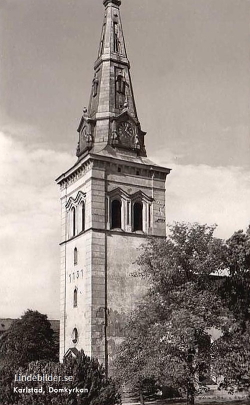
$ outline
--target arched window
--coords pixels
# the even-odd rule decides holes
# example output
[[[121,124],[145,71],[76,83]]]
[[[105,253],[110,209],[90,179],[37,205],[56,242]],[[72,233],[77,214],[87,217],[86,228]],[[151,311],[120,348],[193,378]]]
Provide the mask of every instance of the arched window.
[[[76,307],[77,307],[77,300],[78,296],[77,298],[78,291],[77,293],[77,288],[74,289],[73,302],[73,306]]]
[[[136,202],[133,207],[133,230],[136,231],[142,231],[143,229],[143,207],[142,203],[138,202]]]
[[[78,339],[78,332],[77,328],[74,328],[72,334],[72,341],[73,343],[77,343]]]
[[[97,94],[98,88],[98,83],[99,83],[97,79],[95,78],[94,78],[92,86],[93,86],[93,96],[94,98]]]
[[[76,211],[74,207],[72,209],[72,236],[75,236],[76,234]]]
[[[78,263],[78,251],[76,247],[74,249],[74,265],[77,265]]]
[[[82,231],[86,230],[85,229],[85,204],[86,203],[82,202],[82,225],[81,223],[82,227]]]
[[[115,21],[114,23],[113,27],[114,31],[114,34],[113,32],[114,38],[114,51],[115,53],[119,52],[120,44],[120,43],[118,35],[118,25]]]
[[[118,75],[116,85],[117,92],[122,94],[125,95],[126,86],[126,82],[125,78],[121,75]]]
[[[121,202],[118,200],[113,200],[112,203],[112,220],[111,227],[112,229],[117,228],[121,228]]]

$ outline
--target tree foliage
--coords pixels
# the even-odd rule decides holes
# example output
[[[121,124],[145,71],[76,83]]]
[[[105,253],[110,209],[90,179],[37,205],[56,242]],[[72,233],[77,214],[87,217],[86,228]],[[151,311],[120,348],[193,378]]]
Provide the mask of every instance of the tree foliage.
[[[20,366],[24,366],[31,362],[36,360],[57,361],[58,359],[58,353],[59,349],[54,337],[54,332],[51,327],[50,323],[47,318],[47,315],[42,314],[37,311],[27,310],[21,318],[14,321],[2,337],[0,341],[0,352],[2,363],[11,367]]]
[[[140,271],[136,274],[148,278],[149,288],[143,304],[133,313],[128,328],[128,337],[121,347],[120,353],[115,364],[118,375],[123,382],[128,382],[135,386],[141,383],[146,377],[152,377],[156,379],[162,384],[181,388],[186,392],[188,403],[193,403],[196,390],[198,386],[198,376],[207,372],[210,365],[210,347],[209,328],[220,328],[225,334],[233,320],[233,316],[223,303],[216,284],[215,274],[225,269],[225,257],[226,247],[224,242],[212,236],[216,227],[196,224],[177,223],[170,227],[170,232],[166,240],[152,239],[145,246],[142,254],[138,261]]]
[[[242,391],[250,391],[250,344],[249,340],[250,332],[250,326],[248,322],[244,329],[244,331],[239,327],[232,330],[220,337],[213,345],[211,354],[213,359],[213,369],[215,374],[223,377],[223,381],[222,386],[231,392]]]
[[[227,268],[229,277],[225,278],[220,291],[223,298],[228,307],[232,310],[244,329],[246,323],[250,321],[250,225],[246,233],[241,230],[233,234],[232,237],[227,240],[226,244],[225,267]]]
[[[237,320],[226,333],[217,340],[213,346],[212,351],[214,372],[218,375],[224,376],[224,387],[231,389],[243,389],[249,391],[250,387],[250,286],[250,226],[245,234],[242,230],[234,233],[227,241],[226,246],[225,265],[228,271],[228,277],[224,278],[220,286],[219,291],[225,305],[233,312],[236,319]]]
[[[58,363],[39,361],[29,363],[27,367],[20,367],[14,371],[7,368],[1,371],[1,377],[0,394],[4,404],[13,405],[18,403],[20,405],[63,405],[67,404],[76,405],[111,405],[120,404],[120,397],[113,380],[106,380],[104,369],[97,360],[87,357],[82,350],[75,358],[72,357],[66,358],[62,364]],[[14,374],[26,376],[49,376],[51,381],[14,381]],[[43,392],[15,392],[14,387],[21,389],[35,389],[39,389]]]

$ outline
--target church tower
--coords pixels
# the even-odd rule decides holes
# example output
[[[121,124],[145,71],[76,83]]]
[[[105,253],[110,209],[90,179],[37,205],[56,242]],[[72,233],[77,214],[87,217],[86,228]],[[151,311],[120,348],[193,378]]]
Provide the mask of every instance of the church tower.
[[[120,0],[103,0],[105,10],[98,56],[94,66],[94,73],[88,109],[84,109],[78,128],[79,138],[76,154],[78,159],[74,165],[57,179],[61,192],[61,226],[62,232],[61,253],[60,303],[61,309],[60,332],[60,359],[70,351],[83,349],[87,355],[96,357],[104,364],[107,370],[109,360],[114,354],[117,346],[124,338],[124,326],[126,314],[137,305],[144,290],[141,281],[131,275],[136,269],[135,261],[140,253],[139,248],[150,237],[164,237],[166,233],[165,212],[165,180],[171,169],[160,167],[147,158],[144,140],[146,133],[142,131],[137,115],[130,74],[130,64],[127,56],[120,15]]]

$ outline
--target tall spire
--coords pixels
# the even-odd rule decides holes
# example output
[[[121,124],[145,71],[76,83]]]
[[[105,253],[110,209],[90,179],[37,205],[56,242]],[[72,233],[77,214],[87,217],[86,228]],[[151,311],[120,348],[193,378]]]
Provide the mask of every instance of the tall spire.
[[[127,55],[123,33],[119,7],[121,4],[121,0],[104,0],[105,11],[98,56],[94,66],[94,76],[88,109],[84,109],[82,118],[78,129],[79,135],[79,142],[77,150],[77,156],[80,157],[90,150],[99,152],[109,145],[114,149],[125,150],[137,155],[146,156],[144,144],[144,137],[145,133],[141,130],[137,115],[130,74],[130,65]]]

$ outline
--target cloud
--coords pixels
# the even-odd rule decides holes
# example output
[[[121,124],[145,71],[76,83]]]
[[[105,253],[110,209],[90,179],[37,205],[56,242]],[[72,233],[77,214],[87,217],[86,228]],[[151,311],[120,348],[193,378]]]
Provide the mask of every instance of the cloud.
[[[217,237],[227,238],[239,229],[246,229],[250,222],[250,172],[240,167],[228,166],[230,167],[213,167],[205,165],[176,165],[174,164],[169,166],[173,169],[167,179],[167,191],[166,195],[167,219],[168,222],[179,221],[198,222],[212,224],[216,223],[218,226],[216,233]],[[162,166],[165,163],[161,162]]]
[[[50,318],[59,318],[59,282],[60,260],[59,246],[60,238],[60,213],[59,190],[54,180],[75,162],[75,158],[71,155],[58,151],[30,146],[19,140],[20,138],[0,131],[0,181],[1,191],[0,195],[1,225],[0,244],[1,248],[0,263],[0,299],[1,317],[18,317],[28,308],[35,309],[48,314]],[[168,152],[168,158],[157,155],[152,159],[164,166],[169,166],[173,169],[167,180],[167,222],[182,221],[218,224],[217,236],[227,238],[235,231],[248,226],[250,219],[249,205],[250,197],[250,172],[240,167],[212,167],[205,165],[176,165],[176,156]],[[175,163],[171,164],[165,162],[170,159]]]
[[[48,313],[51,318],[58,317],[58,309],[59,295],[58,290],[59,266],[60,217],[59,191],[54,179],[74,163],[71,156],[65,153],[42,149],[35,149],[0,131],[0,187],[1,227],[0,242],[1,248],[0,263],[1,267],[0,282],[0,298],[1,316],[19,317],[26,308],[37,309],[42,312]]]

